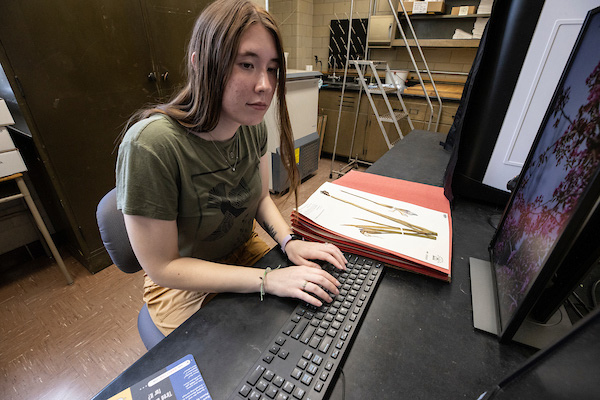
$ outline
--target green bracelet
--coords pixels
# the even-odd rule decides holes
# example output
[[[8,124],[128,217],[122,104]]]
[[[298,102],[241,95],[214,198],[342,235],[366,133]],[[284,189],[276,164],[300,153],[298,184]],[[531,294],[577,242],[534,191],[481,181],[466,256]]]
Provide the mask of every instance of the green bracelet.
[[[259,278],[261,279],[260,292],[261,301],[263,301],[264,295],[265,295],[264,286],[264,282],[265,284],[267,274],[271,272],[280,268],[281,266],[280,264],[277,268],[273,269],[271,267],[267,267],[265,270],[264,275],[261,277]]]

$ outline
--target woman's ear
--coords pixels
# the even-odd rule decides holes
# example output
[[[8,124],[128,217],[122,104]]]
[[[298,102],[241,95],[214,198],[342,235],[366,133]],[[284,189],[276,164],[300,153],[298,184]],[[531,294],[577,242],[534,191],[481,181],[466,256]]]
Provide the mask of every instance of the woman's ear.
[[[192,65],[195,71],[196,69],[197,71],[197,53],[195,52],[193,52],[190,60]]]

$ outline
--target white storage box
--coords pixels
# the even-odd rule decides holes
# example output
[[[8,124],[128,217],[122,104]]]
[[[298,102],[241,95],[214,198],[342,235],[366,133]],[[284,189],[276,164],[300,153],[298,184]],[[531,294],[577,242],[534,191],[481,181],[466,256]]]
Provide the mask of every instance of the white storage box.
[[[0,127],[0,152],[3,152],[16,149],[16,148],[9,134],[8,130],[4,127]]]
[[[16,173],[27,171],[27,169],[22,159],[18,150],[9,151],[0,153],[0,177],[4,177],[12,175]]]
[[[13,125],[14,121],[10,113],[6,104],[5,100],[1,99],[0,100],[0,126]]]

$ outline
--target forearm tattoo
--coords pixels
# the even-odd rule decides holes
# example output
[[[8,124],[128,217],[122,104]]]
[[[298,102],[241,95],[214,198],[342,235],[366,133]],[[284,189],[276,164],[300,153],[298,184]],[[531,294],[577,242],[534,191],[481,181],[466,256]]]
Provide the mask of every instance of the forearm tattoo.
[[[263,227],[268,234],[274,239],[276,238],[277,233],[274,228],[274,227],[270,225],[265,223],[263,226]]]

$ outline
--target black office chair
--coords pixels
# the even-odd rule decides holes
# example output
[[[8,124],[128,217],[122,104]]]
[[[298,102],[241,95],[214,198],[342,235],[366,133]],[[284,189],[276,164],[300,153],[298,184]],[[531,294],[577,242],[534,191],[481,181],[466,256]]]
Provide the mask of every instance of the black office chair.
[[[127,233],[122,212],[116,208],[116,189],[114,188],[101,199],[98,205],[96,215],[101,237],[104,245],[113,263],[122,271],[126,273],[134,273],[142,269],[132,249]],[[139,313],[137,322],[139,335],[148,351],[165,337],[152,321],[145,302]]]

